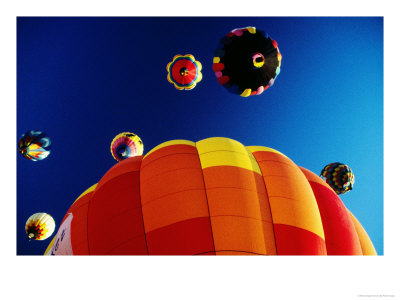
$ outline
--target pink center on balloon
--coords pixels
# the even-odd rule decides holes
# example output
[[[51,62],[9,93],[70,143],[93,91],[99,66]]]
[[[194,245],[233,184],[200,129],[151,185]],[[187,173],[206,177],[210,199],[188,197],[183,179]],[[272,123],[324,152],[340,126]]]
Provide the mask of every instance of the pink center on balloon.
[[[253,64],[254,68],[261,68],[264,64],[265,60],[264,56],[260,53],[256,53],[252,55]]]

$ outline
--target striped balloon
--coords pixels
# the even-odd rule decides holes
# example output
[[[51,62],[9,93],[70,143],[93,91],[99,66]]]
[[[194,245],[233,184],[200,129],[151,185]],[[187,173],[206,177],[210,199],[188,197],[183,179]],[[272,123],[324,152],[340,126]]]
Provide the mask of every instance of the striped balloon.
[[[117,135],[112,141],[110,146],[110,150],[112,155],[115,160],[120,161],[125,159],[143,154],[144,147],[142,142],[140,138],[136,134],[128,132],[124,132]]]
[[[331,187],[317,175],[297,165],[285,155],[273,149],[260,146],[245,146],[237,141],[226,138],[209,138],[196,142],[181,140],[172,140],[159,145],[145,155],[127,159],[113,166],[97,184],[85,191],[70,207],[55,238],[60,241],[56,252],[51,244],[45,253],[83,255],[374,255],[376,251],[363,227],[347,209]]]
[[[49,214],[43,213],[36,213],[29,217],[26,223],[25,229],[29,240],[42,240],[46,239],[52,235],[54,231],[55,227],[55,223],[53,218]]]

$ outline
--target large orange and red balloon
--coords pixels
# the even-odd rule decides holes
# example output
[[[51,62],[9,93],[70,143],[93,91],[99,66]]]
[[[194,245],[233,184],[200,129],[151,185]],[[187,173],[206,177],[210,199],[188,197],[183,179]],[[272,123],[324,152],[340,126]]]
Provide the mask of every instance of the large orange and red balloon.
[[[259,146],[246,147],[235,140],[224,138],[208,138],[195,143],[187,140],[173,140],[157,146],[144,156],[133,157],[123,160],[110,169],[99,182],[84,192],[70,207],[54,239],[45,254],[104,255],[301,255],[376,255],[376,251],[367,234],[355,217],[349,212],[332,188],[317,175],[297,165],[283,154],[273,149]]]

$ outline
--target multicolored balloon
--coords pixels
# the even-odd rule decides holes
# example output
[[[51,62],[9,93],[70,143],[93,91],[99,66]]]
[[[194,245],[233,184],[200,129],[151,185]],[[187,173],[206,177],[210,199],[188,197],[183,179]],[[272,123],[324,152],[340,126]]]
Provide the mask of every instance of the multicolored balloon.
[[[34,130],[30,130],[23,134],[19,140],[18,145],[18,149],[21,154],[26,158],[33,161],[43,160],[50,154],[51,148],[51,141],[49,137],[43,132]]]
[[[276,41],[271,39],[268,35],[254,27],[246,27],[233,30],[220,40],[220,42],[214,53],[213,68],[218,81],[222,85],[230,92],[245,97],[255,95],[259,95],[274,84],[274,82],[280,71],[282,56],[280,52]]]
[[[190,90],[194,88],[198,82],[202,81],[202,74],[201,72],[202,66],[200,62],[195,60],[194,56],[190,54],[182,55],[179,54],[173,57],[173,61],[168,63],[167,68],[168,73],[167,78],[170,83],[174,84],[175,88],[179,90]]]
[[[98,182],[81,194],[68,210],[53,241],[46,250],[46,254],[57,255],[376,255],[375,248],[362,226],[345,206],[337,194],[316,174],[295,164],[291,159],[276,150],[261,146],[246,146],[237,141],[228,138],[216,137],[198,141],[174,140],[160,144],[143,156],[132,157],[114,165]]]
[[[355,179],[352,170],[347,165],[337,162],[326,165],[321,172],[320,176],[328,183],[337,194],[343,194],[351,190],[353,187]]]
[[[113,140],[110,147],[111,153],[115,160],[120,161],[130,157],[138,156],[143,154],[144,147],[140,137],[133,133],[128,132],[124,132],[117,135]]]
[[[29,240],[42,240],[46,239],[52,235],[55,229],[55,223],[53,218],[49,214],[45,213],[35,213],[27,220],[25,228]]]

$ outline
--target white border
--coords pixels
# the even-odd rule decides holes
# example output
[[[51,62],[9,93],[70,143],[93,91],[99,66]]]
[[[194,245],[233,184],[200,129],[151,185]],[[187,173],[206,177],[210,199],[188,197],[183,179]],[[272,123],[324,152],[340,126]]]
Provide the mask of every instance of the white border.
[[[0,115],[3,132],[1,186],[3,194],[0,201],[2,214],[1,258],[2,288],[3,299],[32,299],[50,297],[56,299],[247,299],[364,299],[356,295],[394,295],[400,297],[398,280],[399,230],[399,196],[397,191],[399,166],[397,145],[399,124],[398,87],[399,58],[398,27],[399,11],[395,1],[333,1],[196,1],[192,2],[171,0],[167,1],[151,1],[145,6],[132,1],[56,1],[25,0],[11,2],[1,1],[1,32],[2,42],[0,59],[1,83]],[[259,258],[225,257],[221,258],[199,257],[66,257],[62,258],[16,257],[15,218],[16,205],[15,200],[16,182],[15,163],[16,111],[15,104],[16,94],[16,16],[141,16],[362,16],[384,16],[385,38],[384,50],[385,72],[385,95],[384,110],[385,144],[384,151],[385,223],[384,257],[273,257]],[[373,299],[383,297],[367,297]]]

